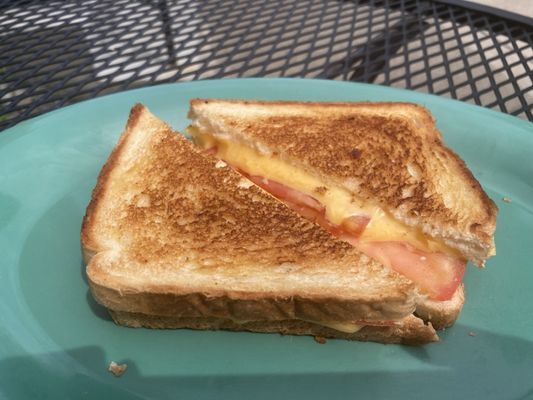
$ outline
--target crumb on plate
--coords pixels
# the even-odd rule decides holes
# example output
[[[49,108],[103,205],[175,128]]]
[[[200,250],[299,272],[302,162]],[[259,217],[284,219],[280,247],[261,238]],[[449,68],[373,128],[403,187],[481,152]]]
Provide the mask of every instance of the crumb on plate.
[[[314,340],[318,343],[321,344],[325,344],[327,342],[326,338],[325,338],[321,336],[314,336]]]
[[[128,366],[127,364],[119,364],[115,363],[117,362],[111,361],[110,365],[109,363],[108,371],[110,371],[114,376],[119,377],[123,375],[126,370]]]
[[[512,201],[510,197],[503,197],[502,200],[507,203],[511,203],[511,201]]]

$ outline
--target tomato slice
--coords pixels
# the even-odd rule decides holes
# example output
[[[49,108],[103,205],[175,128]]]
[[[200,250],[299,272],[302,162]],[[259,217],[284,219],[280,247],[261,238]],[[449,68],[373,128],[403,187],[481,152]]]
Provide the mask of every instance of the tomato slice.
[[[416,248],[405,242],[393,241],[379,241],[367,242],[358,240],[365,229],[371,218],[365,215],[355,215],[345,219],[340,226],[332,223],[326,217],[325,207],[317,200],[311,196],[277,182],[258,176],[251,176],[239,170],[242,174],[246,176],[256,184],[284,202],[289,207],[304,217],[318,224],[335,236],[350,243],[365,254],[408,278],[435,300],[449,300],[453,295],[462,281],[466,266],[465,260],[439,252],[426,252]]]
[[[258,176],[250,175],[249,179],[256,184],[266,190],[274,196],[296,205],[303,207],[310,208],[316,211],[321,212],[325,210],[324,206],[317,200],[313,197],[275,181]]]
[[[436,300],[449,300],[453,295],[462,281],[465,271],[466,265],[466,261],[440,252],[425,252],[403,242],[390,241],[380,242],[364,242],[358,241],[358,243],[352,243],[365,254],[386,266],[405,276],[414,282],[432,298]]]
[[[325,211],[325,207],[317,200],[313,197],[275,181],[258,176],[251,176],[244,173],[250,180],[284,202],[288,206],[295,211],[306,218],[320,225],[331,233],[336,236],[341,236],[347,233],[351,236],[356,238],[360,237],[366,226],[370,221],[370,217],[366,216],[352,216],[346,219],[340,226],[332,223],[326,218]]]

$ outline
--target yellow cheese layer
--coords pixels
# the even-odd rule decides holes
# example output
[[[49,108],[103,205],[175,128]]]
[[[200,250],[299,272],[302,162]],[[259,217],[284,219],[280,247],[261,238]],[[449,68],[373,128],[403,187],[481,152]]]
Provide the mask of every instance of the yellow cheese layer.
[[[311,323],[318,325],[323,326],[345,333],[353,333],[357,332],[365,326],[349,322],[331,322],[327,321],[327,322],[322,321],[302,320]],[[254,321],[246,320],[241,320],[233,319],[233,322],[237,324],[243,324],[248,323]]]
[[[310,320],[306,322],[310,322],[314,324],[323,326],[345,333],[353,333],[357,332],[362,329],[365,325],[358,325],[354,323],[348,322],[334,322],[314,321],[310,321]]]
[[[360,238],[361,241],[398,241],[407,242],[419,249],[429,252],[439,251],[450,254],[458,254],[455,250],[451,249],[442,242],[426,236],[421,230],[410,227],[398,221],[383,209],[378,206],[357,198],[346,189],[332,185],[300,169],[293,167],[281,159],[262,153],[235,141],[230,142],[202,131],[195,127],[189,127],[188,130],[198,145],[206,149],[217,147],[217,157],[240,169],[250,175],[256,175],[275,181],[313,197],[325,207],[327,220],[339,226],[346,218],[355,215],[366,215],[372,218]]]

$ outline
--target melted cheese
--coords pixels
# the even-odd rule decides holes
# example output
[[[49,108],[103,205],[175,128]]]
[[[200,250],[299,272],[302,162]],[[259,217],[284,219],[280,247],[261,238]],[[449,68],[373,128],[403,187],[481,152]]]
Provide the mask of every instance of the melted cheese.
[[[188,131],[194,138],[197,144],[206,149],[216,148],[217,157],[222,159],[250,175],[260,176],[278,182],[308,195],[319,201],[326,208],[326,216],[329,221],[340,226],[344,220],[354,215],[366,215],[372,218],[359,239],[362,242],[389,241],[397,241],[406,242],[421,250],[429,252],[440,251],[449,254],[458,254],[455,250],[450,248],[440,241],[426,236],[420,229],[410,227],[397,220],[380,207],[356,197],[350,192],[344,188],[335,186],[325,182],[319,178],[292,166],[280,158],[265,154],[235,141],[230,141],[216,137],[195,127],[189,127]]]
[[[365,326],[349,322],[335,322],[313,321],[309,320],[308,322],[318,325],[322,326],[339,331],[345,333],[355,333],[362,329]]]
[[[360,325],[350,322],[332,322],[328,321],[326,322],[322,321],[306,320],[301,320],[303,321],[330,328],[344,333],[355,333],[362,329],[365,325]],[[242,325],[254,321],[248,320],[243,320],[231,319],[234,323]]]

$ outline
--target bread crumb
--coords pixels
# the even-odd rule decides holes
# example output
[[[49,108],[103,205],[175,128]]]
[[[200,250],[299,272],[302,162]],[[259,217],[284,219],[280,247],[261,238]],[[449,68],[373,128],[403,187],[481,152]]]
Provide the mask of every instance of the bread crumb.
[[[318,343],[321,344],[325,344],[327,341],[325,337],[319,336],[314,336],[314,340]]]
[[[215,165],[215,168],[223,168],[227,166],[227,165],[224,161],[220,160],[218,160]]]
[[[470,331],[469,334],[469,336],[475,337],[477,335],[474,331]]]
[[[116,362],[112,361],[111,361],[110,365],[109,363],[108,371],[112,373],[115,377],[119,377],[122,376],[128,367],[128,365],[124,363],[125,364],[117,364]]]
[[[502,200],[507,203],[511,203],[511,201],[512,201],[510,197],[503,197]]]

